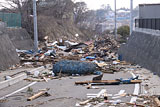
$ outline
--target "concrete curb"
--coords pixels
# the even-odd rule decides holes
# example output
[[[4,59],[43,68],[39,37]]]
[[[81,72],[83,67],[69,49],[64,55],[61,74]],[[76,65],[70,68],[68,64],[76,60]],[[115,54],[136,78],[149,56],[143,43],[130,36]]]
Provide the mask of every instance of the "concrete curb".
[[[17,83],[27,78],[27,74],[25,73],[23,73],[15,77],[8,80],[7,80],[0,82],[0,90],[7,87]],[[32,70],[28,71],[32,73],[37,70],[40,71],[44,70],[45,69],[42,65],[42,67],[36,68]]]
[[[27,74],[23,73],[24,74],[19,75],[14,78],[0,82],[0,89],[2,89],[12,85],[18,82],[23,80],[23,79],[27,78]]]
[[[29,71],[29,72],[33,74],[35,70],[36,71],[40,71],[39,72],[44,70],[45,69],[44,66],[40,66],[42,67],[39,67]]]

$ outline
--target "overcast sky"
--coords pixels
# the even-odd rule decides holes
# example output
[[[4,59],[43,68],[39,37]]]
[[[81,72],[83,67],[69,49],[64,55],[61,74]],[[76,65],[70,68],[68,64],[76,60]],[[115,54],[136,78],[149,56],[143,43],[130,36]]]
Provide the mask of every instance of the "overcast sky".
[[[110,4],[113,10],[114,8],[114,0],[74,0],[77,1],[85,1],[87,3],[88,7],[88,8],[92,9],[96,9],[101,8],[99,7],[103,4]],[[117,8],[126,7],[126,8],[130,8],[130,0],[117,0]],[[134,4],[134,8],[135,7],[139,4],[148,3],[160,3],[160,0],[133,0]]]
[[[102,4],[107,4],[105,5],[110,4],[113,10],[114,8],[114,0],[72,0],[75,1],[85,1],[88,6],[89,9],[96,9],[100,8]],[[160,3],[160,0],[133,0],[134,4],[134,7],[138,6],[138,4],[149,3]],[[130,7],[130,0],[117,0],[117,8],[125,7],[128,8]],[[0,0],[0,2],[4,2],[6,0]]]

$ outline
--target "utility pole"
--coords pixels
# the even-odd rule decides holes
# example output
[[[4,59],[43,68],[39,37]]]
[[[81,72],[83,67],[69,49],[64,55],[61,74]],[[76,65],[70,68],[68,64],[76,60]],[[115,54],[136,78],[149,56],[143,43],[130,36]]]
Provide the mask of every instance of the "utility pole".
[[[37,23],[37,13],[36,4],[36,0],[33,0],[33,11],[34,25],[34,53],[37,53],[38,51],[38,36]]]
[[[115,1],[115,20],[114,18],[115,22],[115,37],[117,40],[117,19],[116,6],[116,0]]]
[[[133,0],[130,0],[130,36],[132,34],[133,28]]]

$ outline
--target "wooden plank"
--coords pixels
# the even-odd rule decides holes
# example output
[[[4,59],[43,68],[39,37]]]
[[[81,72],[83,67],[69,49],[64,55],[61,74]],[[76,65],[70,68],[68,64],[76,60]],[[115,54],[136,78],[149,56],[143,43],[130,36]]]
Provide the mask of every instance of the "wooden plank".
[[[116,80],[96,80],[94,81],[85,81],[79,82],[75,82],[75,84],[83,84],[96,83],[111,83],[120,82]]]
[[[133,103],[129,103],[129,102],[125,104],[130,105],[132,105],[138,107],[146,107],[144,105]]]
[[[120,81],[119,80],[94,80],[94,81],[82,81],[82,82],[75,82],[75,84],[79,85],[78,84],[89,84],[89,83],[104,83],[104,84],[109,85],[110,84],[112,85],[112,84],[115,84],[116,85],[116,83],[119,83]],[[125,83],[125,84],[135,84],[135,83],[141,83],[142,81],[141,80],[131,80],[131,82],[130,83]],[[118,84],[117,85],[118,85]]]
[[[141,83],[143,81],[141,80],[131,80],[131,83]]]
[[[92,98],[90,99],[89,99],[79,103],[81,105],[85,105],[93,100]]]
[[[40,91],[42,92],[39,92],[28,98],[27,101],[31,101],[45,94],[47,92],[44,91]]]
[[[30,79],[32,78],[27,78],[23,80],[32,81],[32,82],[34,81],[41,82],[45,80],[43,79],[34,79],[36,78]]]

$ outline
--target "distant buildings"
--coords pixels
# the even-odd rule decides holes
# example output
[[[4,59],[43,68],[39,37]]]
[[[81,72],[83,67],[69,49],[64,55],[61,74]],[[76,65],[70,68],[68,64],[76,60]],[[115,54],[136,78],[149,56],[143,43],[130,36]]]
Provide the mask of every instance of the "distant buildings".
[[[129,26],[130,15],[130,11],[128,10],[121,9],[117,10],[117,27],[124,26],[124,25],[128,25]],[[106,19],[108,20],[104,21],[106,22],[100,23],[101,27],[101,30],[98,31],[104,32],[102,31],[108,30],[113,31],[115,27],[114,20],[114,11],[110,11],[108,15],[107,13]]]

